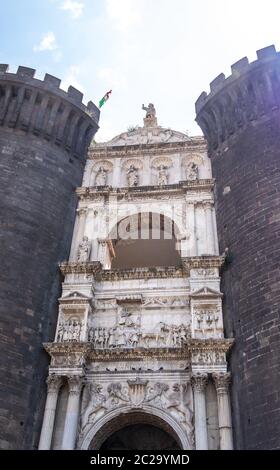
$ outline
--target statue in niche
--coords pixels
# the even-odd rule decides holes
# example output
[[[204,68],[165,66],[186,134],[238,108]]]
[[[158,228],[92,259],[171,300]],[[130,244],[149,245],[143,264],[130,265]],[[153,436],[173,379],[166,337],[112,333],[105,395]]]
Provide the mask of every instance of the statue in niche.
[[[155,118],[156,116],[156,111],[154,105],[151,103],[149,103],[148,107],[145,107],[143,103],[142,105],[142,109],[146,111],[146,118]]]
[[[82,241],[79,245],[78,252],[78,262],[86,262],[89,260],[90,252],[90,244],[89,240],[87,236],[84,236]]]
[[[107,182],[107,172],[103,166],[100,166],[100,167],[96,175],[95,181],[95,185],[98,186],[105,186]]]
[[[186,171],[186,176],[187,180],[191,180],[193,181],[198,179],[198,166],[193,162],[192,162],[187,166]]]
[[[130,187],[137,186],[138,184],[138,170],[132,165],[131,164],[127,172],[127,176],[128,186]]]
[[[167,185],[168,183],[168,172],[166,167],[162,165],[161,165],[158,170],[158,184],[161,185]]]

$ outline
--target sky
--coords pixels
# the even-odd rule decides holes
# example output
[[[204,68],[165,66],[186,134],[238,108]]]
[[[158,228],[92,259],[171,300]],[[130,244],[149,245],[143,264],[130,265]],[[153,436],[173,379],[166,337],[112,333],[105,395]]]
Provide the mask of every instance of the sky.
[[[111,98],[102,108],[96,141],[106,141],[130,127],[143,124],[144,111],[141,110],[142,104],[155,103],[159,125],[197,136],[202,133],[195,122],[195,102],[202,91],[209,91],[209,83],[222,72],[230,76],[230,65],[245,56],[251,61],[256,60],[256,50],[274,43],[280,50],[280,30],[279,26],[280,0],[72,0],[0,0],[1,14],[0,47],[0,63],[10,63],[10,71],[15,72],[18,65],[25,65],[36,69],[36,77],[43,79],[45,72],[61,78],[63,90],[71,85],[83,92],[85,104],[91,99],[96,105],[108,90],[112,89]]]

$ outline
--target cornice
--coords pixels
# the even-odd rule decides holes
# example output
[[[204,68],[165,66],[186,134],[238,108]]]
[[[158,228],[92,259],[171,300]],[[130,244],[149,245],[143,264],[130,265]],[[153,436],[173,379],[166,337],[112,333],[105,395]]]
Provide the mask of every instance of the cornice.
[[[144,359],[150,359],[154,358],[162,360],[185,360],[190,358],[188,349],[183,348],[137,348],[133,349],[93,350],[89,353],[88,358],[91,361],[97,361],[101,362],[110,361],[132,361]]]
[[[204,256],[190,257],[182,258],[182,262],[183,268],[186,272],[190,272],[191,269],[207,269],[216,268],[220,269],[224,263],[225,259],[223,256],[214,256],[208,255],[210,256]]]
[[[153,196],[169,196],[173,194],[183,194],[195,191],[202,191],[200,192],[210,191],[214,188],[215,180],[213,179],[200,179],[193,181],[181,181],[177,184],[173,184],[162,186],[154,185],[146,186],[128,187],[116,188],[111,186],[97,187],[79,187],[76,189],[76,193],[81,200],[99,198],[100,196],[107,197],[114,197],[118,199],[141,197],[146,195]]]
[[[91,350],[93,346],[91,343],[87,342],[60,342],[58,343],[55,342],[51,343],[43,343],[44,348],[51,356],[59,354],[66,354],[64,355],[80,353],[84,355],[89,353]]]
[[[190,339],[186,341],[182,347],[174,348],[163,347],[157,348],[137,348],[129,349],[125,348],[121,349],[94,349],[94,345],[90,342],[76,343],[78,342],[44,343],[43,346],[51,357],[65,355],[66,358],[70,355],[83,356],[86,360],[93,361],[132,361],[147,358],[157,358],[161,360],[169,360],[190,359],[192,353],[207,351],[208,352],[216,351],[217,352],[228,353],[234,342],[234,338],[224,339],[212,339]]]
[[[206,142],[203,137],[196,137],[189,140],[190,141],[174,142],[162,142],[146,144],[133,144],[127,145],[107,146],[106,144],[90,148],[88,152],[88,160],[94,160],[98,158],[114,158],[149,155],[163,155],[186,151],[191,153],[194,152],[207,152],[207,147]]]
[[[97,281],[114,281],[134,279],[176,278],[189,277],[191,269],[203,269],[216,268],[220,269],[224,262],[224,257],[220,256],[197,256],[199,257],[182,258],[182,265],[177,267],[176,266],[132,268],[128,269],[117,269],[103,270],[100,261],[80,262],[65,262],[58,264],[63,275],[70,274],[82,274],[93,275]]]
[[[138,268],[124,269],[118,269],[104,270],[97,274],[97,280],[104,281],[114,281],[134,279],[144,279],[167,278],[181,278],[185,276],[181,267],[173,267],[169,266],[167,267]]]
[[[99,261],[85,262],[68,262],[66,261],[59,264],[60,271],[61,271],[63,275],[70,274],[91,274],[95,275],[102,270],[102,266],[100,262]]]
[[[215,351],[227,353],[233,345],[234,343],[234,339],[232,338],[218,338],[216,339],[213,338],[209,339],[190,339],[188,342],[187,346],[190,352],[203,351]]]

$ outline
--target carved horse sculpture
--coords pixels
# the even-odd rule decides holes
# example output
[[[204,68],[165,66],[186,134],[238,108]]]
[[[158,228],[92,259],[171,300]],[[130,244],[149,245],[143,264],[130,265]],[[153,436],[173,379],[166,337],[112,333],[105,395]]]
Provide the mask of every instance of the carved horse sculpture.
[[[154,328],[151,332],[142,332],[141,337],[143,341],[144,345],[147,349],[150,345],[150,341],[155,341],[158,347],[159,346],[163,346],[165,342],[166,334],[168,331],[167,326],[163,322],[159,322]]]

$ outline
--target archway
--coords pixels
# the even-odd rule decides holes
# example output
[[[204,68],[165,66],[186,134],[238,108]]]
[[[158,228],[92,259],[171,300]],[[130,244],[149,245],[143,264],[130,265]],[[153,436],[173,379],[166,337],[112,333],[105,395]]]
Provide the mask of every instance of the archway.
[[[162,214],[150,212],[143,212],[127,216],[120,220],[114,230],[114,235],[112,239],[115,257],[113,258],[111,267],[119,269],[141,267],[170,266],[177,266],[181,265],[180,248],[178,241],[179,230],[173,220]]]
[[[103,443],[99,450],[159,450],[165,451],[168,450],[180,450],[180,447],[173,436],[160,428],[150,424],[131,424],[120,429],[109,436]]]
[[[109,446],[118,445],[125,446],[127,428],[131,426],[137,426],[130,430],[134,433],[140,429],[142,433],[150,433],[154,427],[157,434],[157,441],[154,442],[154,448],[149,450],[156,450],[156,444],[164,445],[166,449],[169,448],[188,450],[192,448],[185,431],[174,419],[169,413],[150,406],[145,405],[140,409],[132,409],[129,406],[123,407],[121,412],[117,412],[117,410],[113,410],[105,415],[92,426],[88,430],[80,442],[79,449],[92,449],[97,450],[103,448],[109,449]],[[146,436],[142,441],[143,447],[147,444]],[[139,445],[137,450],[141,450],[141,443],[139,440]]]

